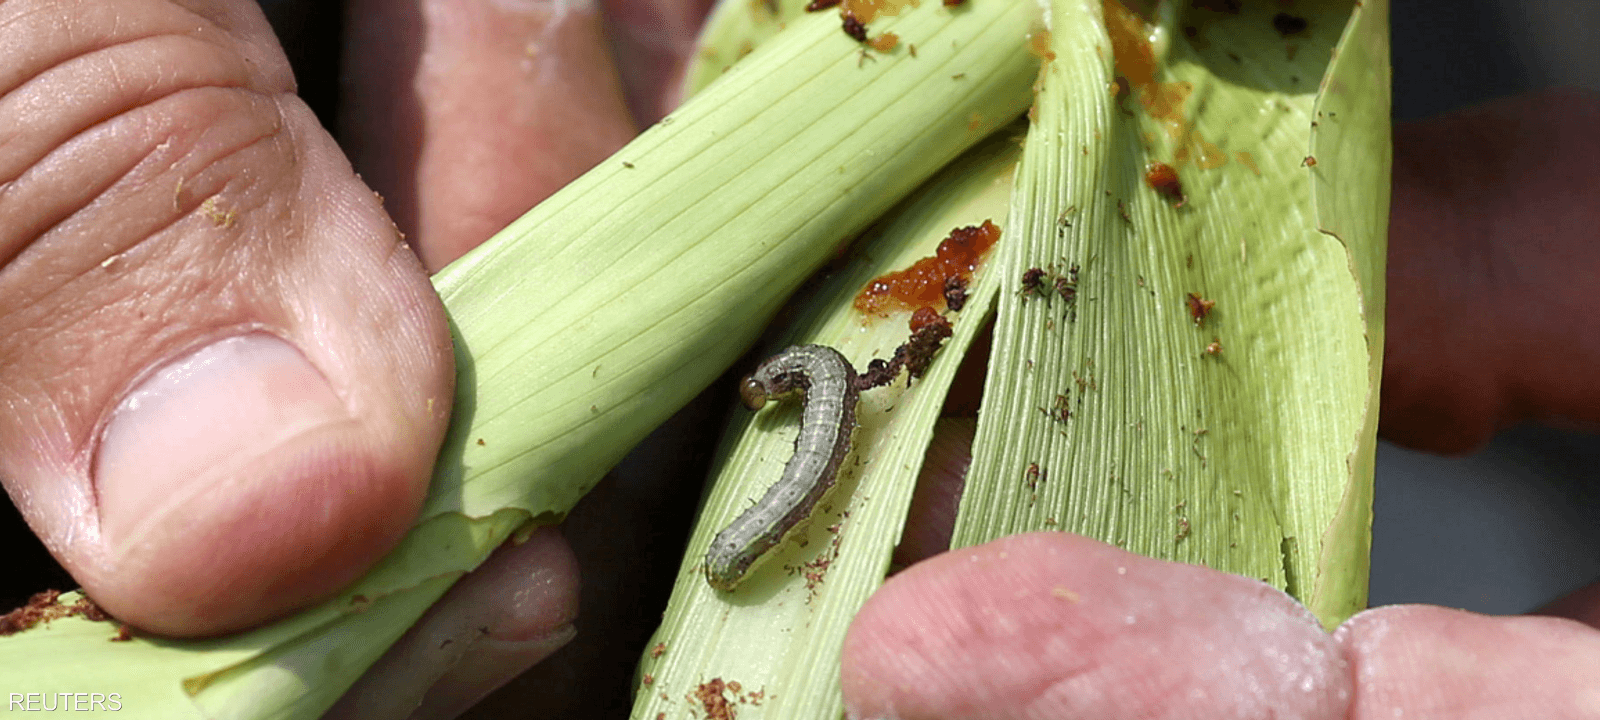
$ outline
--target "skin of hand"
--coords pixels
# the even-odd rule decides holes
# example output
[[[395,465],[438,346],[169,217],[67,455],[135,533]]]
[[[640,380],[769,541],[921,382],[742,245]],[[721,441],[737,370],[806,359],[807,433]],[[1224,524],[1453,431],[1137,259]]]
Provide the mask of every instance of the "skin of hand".
[[[119,0],[82,7],[25,0],[0,4],[0,128],[0,183],[0,404],[0,476],[9,495],[43,542],[99,604],[147,633],[209,635],[248,626],[325,596],[355,578],[403,535],[420,505],[446,419],[452,383],[449,341],[440,304],[383,209],[293,90],[293,78],[258,9],[250,3]]]

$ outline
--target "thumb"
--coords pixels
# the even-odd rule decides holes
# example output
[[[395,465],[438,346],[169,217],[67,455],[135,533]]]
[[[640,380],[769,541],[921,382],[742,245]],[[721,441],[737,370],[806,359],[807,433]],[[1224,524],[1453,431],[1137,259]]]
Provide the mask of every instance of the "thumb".
[[[41,0],[0,4],[0,128],[28,128],[0,136],[0,255],[0,476],[30,526],[94,599],[124,621],[160,634],[198,635],[238,629],[313,602],[352,580],[400,539],[420,505],[450,403],[450,349],[442,311],[421,270],[378,204],[293,90],[291,74],[254,2],[213,0],[180,6],[157,0],[115,0],[78,13]]]

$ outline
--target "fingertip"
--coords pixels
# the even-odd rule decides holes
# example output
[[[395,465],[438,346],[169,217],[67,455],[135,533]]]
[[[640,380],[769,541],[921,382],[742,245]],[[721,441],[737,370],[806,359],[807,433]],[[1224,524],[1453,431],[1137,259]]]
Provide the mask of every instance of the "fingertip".
[[[392,428],[352,413],[317,368],[283,339],[264,333],[251,333],[214,342],[156,370],[121,401],[103,432],[93,472],[98,501],[100,542],[95,554],[76,563],[88,591],[107,611],[148,632],[181,636],[211,635],[242,628],[327,596],[354,578],[404,535],[426,491],[427,469],[395,446],[403,441]]]
[[[1493,718],[1512,717],[1563,718],[1594,717],[1600,710],[1600,696],[1594,692],[1595,668],[1600,668],[1600,632],[1573,620],[1548,617],[1492,617],[1443,607],[1408,605],[1374,608],[1349,619],[1334,635],[1352,661],[1357,691],[1351,715],[1354,719],[1405,717]]]
[[[862,609],[845,640],[842,680],[848,712],[857,718],[1096,717],[1100,718],[1269,717],[1341,718],[1349,696],[1348,674],[1340,651],[1304,608],[1263,583],[1202,568],[1144,558],[1065,532],[1015,536],[937,556],[891,579]]]
[[[1594,583],[1576,590],[1535,611],[1535,614],[1573,619],[1600,630],[1600,583]]]
[[[333,718],[453,718],[520,673],[566,645],[577,634],[573,624],[578,612],[579,577],[576,558],[559,532],[545,527],[520,545],[508,544],[463,579],[384,655],[326,717]]]
[[[1591,126],[1600,114],[1600,94],[1566,88],[1501,98],[1432,118],[1396,124],[1387,267],[1385,347],[1380,435],[1403,445],[1432,452],[1462,454],[1483,446],[1499,431],[1521,422],[1593,423],[1600,384],[1592,370],[1600,347],[1589,341],[1596,258],[1591,247],[1600,183],[1589,169],[1600,156]]]
[[[971,461],[971,445],[976,429],[976,420],[972,418],[941,418],[935,425],[934,435],[929,445],[913,497],[900,543],[895,550],[894,561],[897,566],[909,566],[948,549],[968,467]]]
[[[74,563],[74,570],[90,596],[121,621],[153,634],[184,637],[214,636],[240,630],[276,618],[326,598],[352,582],[396,544],[410,527],[426,489],[410,468],[403,468],[366,445],[359,426],[330,426],[274,448],[273,453],[216,487],[165,506],[144,519],[128,537],[108,537],[102,555]]]
[[[346,24],[346,90],[340,109],[344,144],[360,173],[379,191],[429,270],[438,270],[625,145],[637,132],[606,49],[601,18],[591,2],[489,2],[485,0],[403,3],[356,0],[348,12],[362,22]]]
[[[692,58],[699,29],[713,4],[713,0],[599,0],[606,17],[609,45],[615,56],[630,108],[641,124],[652,124],[667,114],[682,101],[684,72]]]
[[[578,562],[570,546],[558,529],[546,527],[533,532],[525,541],[508,543],[453,588],[448,599],[466,614],[460,624],[476,626],[475,617],[490,621],[491,635],[497,641],[517,642],[544,637],[576,620],[579,608],[580,575]]]

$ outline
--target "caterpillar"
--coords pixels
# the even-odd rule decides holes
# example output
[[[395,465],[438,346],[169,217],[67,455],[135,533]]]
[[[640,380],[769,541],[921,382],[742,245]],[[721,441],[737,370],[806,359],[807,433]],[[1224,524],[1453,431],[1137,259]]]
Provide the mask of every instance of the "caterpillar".
[[[804,395],[801,428],[795,442],[795,450],[782,475],[757,502],[716,535],[708,549],[704,566],[707,583],[717,590],[732,591],[744,578],[756,561],[779,543],[787,533],[808,517],[825,493],[834,485],[843,462],[850,450],[859,396],[856,371],[847,359],[835,349],[817,344],[789,347],[763,363],[740,384],[741,399],[750,410],[759,410],[766,402],[798,391]]]

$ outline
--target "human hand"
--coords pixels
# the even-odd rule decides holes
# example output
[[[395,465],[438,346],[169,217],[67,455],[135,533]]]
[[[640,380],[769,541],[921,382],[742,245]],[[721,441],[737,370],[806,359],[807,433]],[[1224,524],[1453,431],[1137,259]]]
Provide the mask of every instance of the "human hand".
[[[1032,533],[939,555],[890,579],[857,615],[842,655],[845,702],[851,718],[1142,718],[1300,718],[1306,720],[1363,720],[1369,718],[1593,718],[1596,669],[1600,667],[1600,631],[1576,621],[1547,617],[1490,617],[1432,606],[1393,606],[1367,610],[1328,635],[1294,599],[1258,581],[1193,566],[1154,560],[1068,533]]]
[[[232,631],[288,613],[328,595],[360,575],[407,531],[423,498],[451,398],[450,346],[442,312],[426,276],[632,137],[634,128],[593,7],[506,2],[352,3],[344,131],[359,167],[386,196],[424,264],[409,252],[378,201],[293,91],[293,78],[258,7],[244,0],[101,2],[87,8],[21,0],[0,6],[0,66],[6,69],[0,108],[3,216],[7,219],[0,255],[0,479],[32,527],[89,594],[120,619],[148,632],[194,636]],[[534,577],[541,589],[494,627],[498,638],[553,649],[570,636],[577,572],[563,541],[547,532],[489,567]],[[630,77],[658,77],[688,47],[698,9],[662,3],[621,5],[636,26],[678,12],[695,18],[659,48],[633,43]],[[644,83],[635,100],[649,114],[664,106],[665,91]]]
[[[86,9],[45,2],[12,2],[0,7],[5,94],[0,106],[6,184],[0,199],[6,221],[0,279],[0,477],[22,513],[59,560],[103,607],[146,632],[199,636],[238,629],[317,599],[351,580],[399,539],[419,506],[444,424],[451,384],[449,342],[438,301],[384,213],[305,106],[289,93],[294,80],[252,3],[199,3],[191,9],[152,0],[127,0]]]
[[[1491,617],[1438,607],[1397,606],[1368,609],[1329,635],[1290,597],[1253,579],[1140,557],[1073,534],[1037,532],[937,555],[890,579],[856,617],[842,656],[845,699],[851,718],[1079,717],[1112,718],[1575,718],[1600,714],[1594,690],[1600,675],[1600,584],[1580,591],[1540,611],[1556,617]],[[1591,128],[1600,120],[1600,100],[1590,93],[1558,92],[1515,98],[1397,129],[1394,201],[1391,219],[1387,345],[1382,403],[1382,434],[1433,451],[1465,451],[1485,442],[1496,430],[1524,420],[1600,421],[1600,386],[1589,369],[1600,363],[1600,315],[1589,308],[1600,263],[1592,238],[1600,210],[1600,182],[1587,170],[1600,156]],[[971,424],[942,426],[916,501],[900,560],[913,561],[947,546]]]

